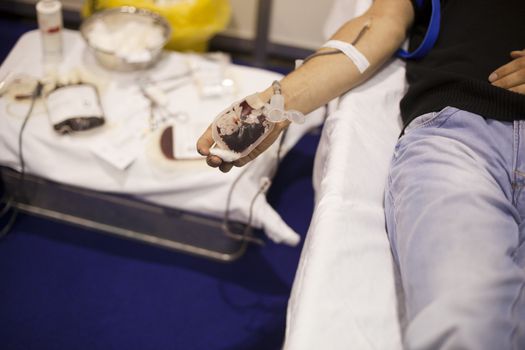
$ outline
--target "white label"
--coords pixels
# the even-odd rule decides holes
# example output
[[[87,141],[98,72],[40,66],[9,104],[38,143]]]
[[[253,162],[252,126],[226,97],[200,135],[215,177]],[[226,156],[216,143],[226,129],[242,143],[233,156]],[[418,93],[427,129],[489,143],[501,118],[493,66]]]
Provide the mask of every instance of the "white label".
[[[68,119],[80,117],[96,117],[103,118],[103,112],[99,102],[96,89],[93,85],[82,84],[80,85],[71,85],[60,88],[51,92],[47,97],[46,102],[49,115],[52,124],[56,125]]]
[[[173,133],[172,131],[173,139],[173,155],[177,160],[199,159],[204,157],[198,153],[196,149],[196,144],[199,137],[201,136],[208,126],[208,124],[202,123],[177,123],[173,125]]]

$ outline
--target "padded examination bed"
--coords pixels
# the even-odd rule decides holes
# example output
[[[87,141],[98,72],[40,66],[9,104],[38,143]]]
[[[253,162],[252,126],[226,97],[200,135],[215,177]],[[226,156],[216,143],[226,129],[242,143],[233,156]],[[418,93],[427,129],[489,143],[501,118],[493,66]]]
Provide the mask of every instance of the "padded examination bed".
[[[314,170],[314,184],[316,199],[313,217],[306,237],[288,306],[285,350],[331,349],[402,350],[400,316],[398,309],[398,295],[392,257],[385,226],[383,207],[383,196],[390,160],[401,129],[399,102],[406,89],[404,61],[393,59],[370,80],[340,98],[337,106],[327,117],[317,152]],[[328,35],[345,21],[365,11],[371,5],[371,0],[336,0],[330,17],[326,25]]]

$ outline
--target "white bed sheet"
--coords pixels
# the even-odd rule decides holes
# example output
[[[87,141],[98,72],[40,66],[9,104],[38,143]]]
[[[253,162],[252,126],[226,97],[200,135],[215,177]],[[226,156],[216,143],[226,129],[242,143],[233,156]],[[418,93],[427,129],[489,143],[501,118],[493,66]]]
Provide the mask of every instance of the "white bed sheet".
[[[391,252],[385,228],[383,197],[391,156],[401,129],[399,102],[406,89],[404,61],[394,59],[369,81],[340,98],[338,107],[327,118],[316,156],[313,181],[316,194],[316,202],[312,222],[306,238],[288,307],[286,337],[284,350],[328,349],[402,349],[396,283]],[[370,0],[336,1],[326,27],[328,34],[345,21],[361,13],[371,4]]]
[[[129,194],[151,202],[219,218],[224,216],[228,194],[232,185],[245,168],[234,168],[227,175],[207,166],[204,160],[170,161],[161,156],[157,133],[148,134],[135,160],[126,170],[119,170],[97,157],[91,150],[92,145],[102,141],[124,126],[147,129],[149,111],[147,101],[141,94],[135,82],[136,74],[110,72],[99,67],[77,31],[65,31],[65,57],[60,69],[66,71],[81,66],[92,74],[102,77],[108,82],[101,95],[107,121],[106,126],[83,133],[60,135],[53,131],[42,103],[37,104],[24,132],[23,147],[27,172],[48,179],[62,183],[100,191]],[[197,120],[205,125],[209,124],[216,115],[235,100],[265,88],[282,75],[261,69],[232,65],[230,73],[237,83],[237,93],[223,98],[209,99],[200,99],[193,83],[170,93],[170,108],[187,112],[192,121]],[[233,191],[230,212],[230,219],[248,223],[250,202],[259,190],[261,181],[271,175],[276,165],[277,150],[275,146],[251,163]],[[38,77],[43,75],[40,54],[40,36],[36,30],[23,35],[0,68],[0,78],[11,72],[18,73],[22,72]],[[8,102],[7,98],[0,98],[0,165],[19,170],[18,134],[22,123],[22,116],[27,106],[15,106],[13,113],[6,112]],[[264,195],[259,195],[254,205],[252,226],[263,229],[273,241],[294,245],[299,242],[299,235],[291,229],[268,203]],[[187,69],[186,55],[172,52],[165,54],[161,61],[147,73],[155,77],[170,76]],[[292,125],[283,146],[282,155],[292,148],[305,132],[322,122],[324,112],[317,110],[305,125]]]

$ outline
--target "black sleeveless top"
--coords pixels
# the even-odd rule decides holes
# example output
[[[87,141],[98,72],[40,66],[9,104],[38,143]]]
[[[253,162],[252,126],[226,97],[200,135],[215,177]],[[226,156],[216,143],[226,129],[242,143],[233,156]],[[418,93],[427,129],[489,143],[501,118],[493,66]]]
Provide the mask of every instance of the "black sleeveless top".
[[[422,59],[407,62],[407,77],[409,88],[400,105],[402,117],[405,125],[419,115],[440,110],[447,106],[451,106],[484,116],[488,118],[506,121],[525,119],[525,96],[490,84],[488,77],[494,70],[511,61],[510,51],[525,49],[525,0],[441,0],[441,26],[438,39],[433,49]],[[430,0],[426,0],[422,9],[416,9],[416,19],[410,34],[410,52],[417,47],[425,34],[430,14]]]

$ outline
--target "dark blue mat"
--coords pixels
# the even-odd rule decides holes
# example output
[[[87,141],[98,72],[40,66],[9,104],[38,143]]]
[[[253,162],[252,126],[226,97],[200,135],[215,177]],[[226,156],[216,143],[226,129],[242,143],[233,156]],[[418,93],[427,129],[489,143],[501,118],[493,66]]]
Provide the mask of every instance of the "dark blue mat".
[[[268,350],[280,348],[284,337],[286,307],[301,247],[292,248],[269,243],[264,247],[251,247],[241,259],[231,264],[223,264],[168,251],[82,229],[29,216],[22,215],[9,235],[0,242],[0,349],[82,350],[111,349],[211,349]],[[313,211],[313,192],[311,186],[311,172],[318,135],[311,134],[304,137],[283,162],[267,197],[285,220],[304,237]],[[19,35],[32,27],[26,23],[13,22],[0,16],[1,62]]]
[[[264,247],[251,247],[241,259],[231,264],[223,264],[163,250],[89,231],[28,216],[21,216],[11,233],[0,244],[0,349],[260,349],[280,349],[284,335],[286,307],[300,252],[300,247],[293,248],[269,243]],[[312,213],[312,192],[310,184],[312,156],[305,151],[315,142],[315,136],[307,136],[284,162],[269,195],[285,220],[304,237]]]

